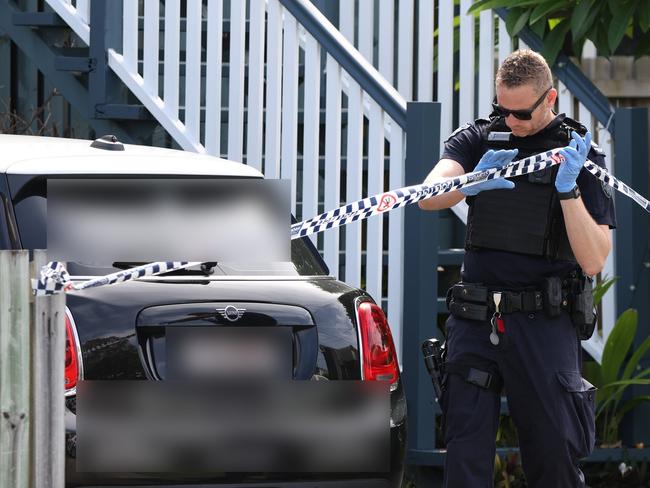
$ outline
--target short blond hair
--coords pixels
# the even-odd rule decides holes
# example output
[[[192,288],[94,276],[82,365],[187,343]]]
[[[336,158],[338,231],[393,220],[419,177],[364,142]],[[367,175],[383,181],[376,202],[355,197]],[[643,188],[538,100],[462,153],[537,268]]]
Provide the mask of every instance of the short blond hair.
[[[495,84],[496,87],[502,86],[508,88],[513,88],[529,84],[534,86],[537,93],[541,93],[551,87],[553,83],[552,73],[544,57],[532,50],[524,49],[515,51],[506,57],[496,73]]]

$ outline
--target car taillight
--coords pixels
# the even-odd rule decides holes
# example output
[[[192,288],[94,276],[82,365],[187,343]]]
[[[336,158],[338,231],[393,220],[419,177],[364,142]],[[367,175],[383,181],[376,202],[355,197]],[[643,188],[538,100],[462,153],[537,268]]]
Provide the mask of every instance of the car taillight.
[[[371,302],[360,302],[357,308],[357,313],[360,330],[361,345],[363,361],[363,376],[365,380],[388,381],[392,384],[398,381],[399,375],[398,359],[389,326],[382,310],[379,306]]]
[[[65,388],[67,392],[75,388],[79,377],[79,362],[77,352],[77,344],[76,335],[74,331],[69,310],[65,317],[66,333],[65,360]]]

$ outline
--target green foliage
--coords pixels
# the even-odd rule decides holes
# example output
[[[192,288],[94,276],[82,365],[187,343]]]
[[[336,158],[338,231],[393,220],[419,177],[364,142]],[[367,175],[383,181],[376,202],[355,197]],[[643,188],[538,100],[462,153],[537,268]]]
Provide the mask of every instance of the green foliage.
[[[525,488],[527,485],[525,477],[518,453],[510,453],[502,457],[497,454],[495,455],[494,472],[494,488]]]
[[[564,18],[552,29],[544,37],[544,44],[541,53],[548,61],[549,65],[553,65],[553,64],[565,41],[566,36],[570,29],[570,21],[568,18]]]
[[[486,9],[504,7],[508,9],[506,24],[509,33],[513,36],[527,26],[543,40],[543,48],[542,53],[552,66],[560,53],[579,56],[586,41],[591,40],[595,45],[599,54],[607,56],[614,54],[620,46],[627,35],[635,46],[634,53],[637,57],[650,54],[650,6],[648,0],[485,0],[478,0],[468,11],[477,13]]]
[[[592,463],[584,464],[581,468],[586,478],[586,484],[591,488],[613,488],[624,487],[629,488],[633,487],[638,488],[650,486],[648,475],[648,461],[637,461],[625,458],[622,460],[613,460],[602,463]]]
[[[598,305],[601,301],[603,296],[609,289],[619,278],[619,277],[610,278],[604,277],[604,279],[596,285],[594,286],[593,291],[593,295],[594,305]]]
[[[639,364],[650,348],[650,337],[646,338],[640,346],[629,355],[637,331],[638,317],[637,311],[633,309],[627,309],[619,317],[607,340],[603,353],[601,364],[591,361],[584,364],[583,372],[586,378],[599,389],[596,396],[596,421],[598,432],[598,437],[604,445],[614,445],[618,440],[618,427],[624,415],[641,403],[650,401],[650,395],[646,394],[637,395],[623,402],[623,394],[628,387],[634,385],[650,385],[650,369],[640,370]],[[607,287],[611,286],[610,282]]]
[[[627,309],[618,319],[616,325],[610,334],[603,351],[602,361],[601,365],[602,369],[602,377],[604,384],[607,384],[616,381],[621,365],[627,354],[635,336],[637,323],[637,315],[635,310]]]
[[[501,414],[500,416],[498,430],[497,428],[496,443],[497,447],[510,447],[519,445],[517,431],[513,420],[510,415]]]
[[[513,8],[509,10],[505,20],[507,30],[511,36],[517,35],[528,23],[531,12],[530,10]]]

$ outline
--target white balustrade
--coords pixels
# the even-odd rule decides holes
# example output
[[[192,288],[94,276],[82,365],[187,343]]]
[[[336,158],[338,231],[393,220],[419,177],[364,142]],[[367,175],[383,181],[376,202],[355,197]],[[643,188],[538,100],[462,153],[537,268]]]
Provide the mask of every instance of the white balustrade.
[[[505,22],[499,18],[498,21],[498,64],[500,65],[503,61],[513,50],[513,44],[512,39],[508,33],[506,27]]]
[[[382,34],[378,40],[378,70],[389,83],[394,84],[394,79],[393,74],[394,70],[393,66],[394,60],[394,10],[392,2],[379,2],[379,30]]]
[[[458,120],[459,124],[464,124],[476,120],[474,106],[475,99],[474,94],[475,64],[474,15],[466,13],[472,3],[472,0],[461,0],[460,5],[460,24],[459,75],[459,83],[462,88],[458,101]],[[448,134],[442,134],[443,137],[448,137]]]
[[[420,0],[419,4],[418,19],[418,64],[417,69],[418,77],[417,88],[418,86],[417,99],[421,101],[429,101],[433,100],[434,48],[433,38],[434,30],[434,4],[433,0]]]
[[[398,22],[397,43],[399,55],[397,61],[398,70],[397,75],[397,88],[399,92],[405,100],[412,100],[413,96],[413,27],[414,13],[413,0],[399,0],[398,5]]]
[[[230,42],[229,75],[228,136],[228,158],[237,161],[243,161],[243,139],[244,105],[245,43],[246,19],[246,2],[242,1],[230,2]]]
[[[124,66],[131,76],[137,77],[139,75],[138,68],[138,2],[127,2],[123,3],[123,32],[122,53],[124,60]]]
[[[294,17],[285,11],[284,16],[283,60],[282,65],[283,69],[282,92],[282,133],[281,148],[282,156],[280,178],[290,181],[292,213],[300,218],[296,212],[297,204],[296,194],[297,190],[297,137],[298,115],[298,85],[299,57],[298,24]]]
[[[46,2],[76,34],[86,45],[89,45],[90,35],[89,19],[90,19],[90,0],[77,0],[74,4],[69,0],[46,0]]]
[[[400,211],[392,211],[385,217],[389,219],[388,234],[388,249],[389,257],[388,261],[387,306],[387,315],[397,350],[401,357],[402,332],[403,288],[404,279],[403,268],[403,247],[404,225],[404,214]],[[404,163],[406,147],[405,134],[394,121],[391,121],[390,141],[389,176],[389,189],[405,187],[405,176]]]
[[[366,196],[383,193],[384,189],[384,127],[383,112],[377,103],[373,101],[371,105],[368,133],[368,180]],[[378,302],[384,295],[382,288],[383,264],[383,216],[376,216],[368,219],[367,223],[366,248],[366,284],[365,288]]]
[[[351,80],[347,91],[348,105],[348,112],[346,172],[346,192],[345,197],[347,202],[353,202],[362,198],[363,158],[363,121],[362,92],[360,87],[355,81]],[[345,257],[346,261],[345,272],[345,281],[353,286],[361,287],[361,252],[362,248],[361,235],[361,221],[348,224],[345,228]]]
[[[373,40],[374,38],[374,30],[373,26],[374,16],[374,0],[359,0],[359,14],[358,43],[360,52],[371,64],[373,60],[374,46]]]
[[[184,122],[188,136],[198,144],[200,144],[201,88],[201,59],[202,27],[202,6],[201,2],[195,0],[187,3],[186,35],[185,50],[186,57],[185,90],[185,102],[184,100],[185,112]]]
[[[561,82],[558,82],[557,90],[558,92],[558,108],[559,112],[565,113],[568,117],[573,118],[574,116],[574,99],[567,87]]]
[[[76,10],[81,22],[86,23],[84,24],[89,24],[90,18],[90,0],[76,0]]]
[[[158,73],[159,60],[158,56],[159,50],[159,0],[145,0],[144,5],[144,33],[143,74],[144,82],[148,91],[154,96],[158,96],[158,85],[159,71]]]
[[[478,48],[479,52],[478,81],[478,115],[483,114],[490,110],[494,95],[494,14],[488,10],[480,13],[479,42]]]
[[[164,12],[164,27],[165,31],[164,44],[164,65],[163,95],[165,102],[165,111],[170,120],[178,121],[179,111],[179,92],[180,88],[179,77],[180,55],[180,0],[166,0]],[[211,0],[209,6],[209,10],[214,5],[215,1]],[[208,80],[210,77],[210,72],[208,72]],[[210,36],[207,41],[210,42]]]
[[[325,138],[325,165],[324,170],[325,178],[324,209],[337,208],[341,203],[340,191],[341,179],[341,142],[342,136],[341,132],[342,112],[341,108],[342,100],[341,67],[328,53],[326,57],[326,103]],[[324,243],[323,255],[332,275],[339,277],[339,251],[340,247],[339,228],[325,233],[323,237]]]
[[[304,96],[304,130],[302,170],[303,174],[302,195],[302,218],[318,215],[320,155],[319,154],[320,99],[321,58],[320,45],[310,34],[306,34]],[[315,244],[318,236],[317,235],[310,236]]]
[[[278,1],[272,1],[268,3],[267,44],[266,117],[265,140],[265,160],[264,167],[266,178],[280,178],[281,142],[281,124],[282,106],[281,102],[282,84],[282,8]]]
[[[252,1],[250,5],[250,31],[256,34],[249,36],[249,51],[248,68],[249,72],[248,83],[247,126],[247,138],[246,163],[258,169],[262,170],[263,138],[264,92],[264,67],[265,29],[266,25],[265,18],[265,3],[260,1]]]
[[[222,43],[223,21],[223,2],[219,0],[209,0],[207,14],[207,41],[206,64],[206,102],[204,138],[207,153],[217,156],[221,154],[221,124],[222,78]]]
[[[438,55],[438,63],[436,70],[438,83],[436,100],[441,103],[441,121],[440,128],[441,148],[444,141],[453,130],[453,121],[454,79],[454,45],[453,41],[454,37],[454,0],[440,0],[438,8],[439,16],[437,49]]]

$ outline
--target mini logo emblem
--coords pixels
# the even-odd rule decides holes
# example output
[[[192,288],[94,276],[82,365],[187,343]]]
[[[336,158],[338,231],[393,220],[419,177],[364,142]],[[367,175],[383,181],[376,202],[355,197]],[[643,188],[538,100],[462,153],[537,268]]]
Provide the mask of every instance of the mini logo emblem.
[[[382,195],[380,203],[378,207],[377,208],[378,211],[382,212],[386,210],[390,209],[390,207],[396,203],[396,198],[392,195],[388,193],[383,195]]]
[[[246,309],[242,308],[238,308],[232,305],[229,305],[224,308],[219,308],[215,310],[224,318],[231,322],[234,322],[240,319],[246,310]]]

